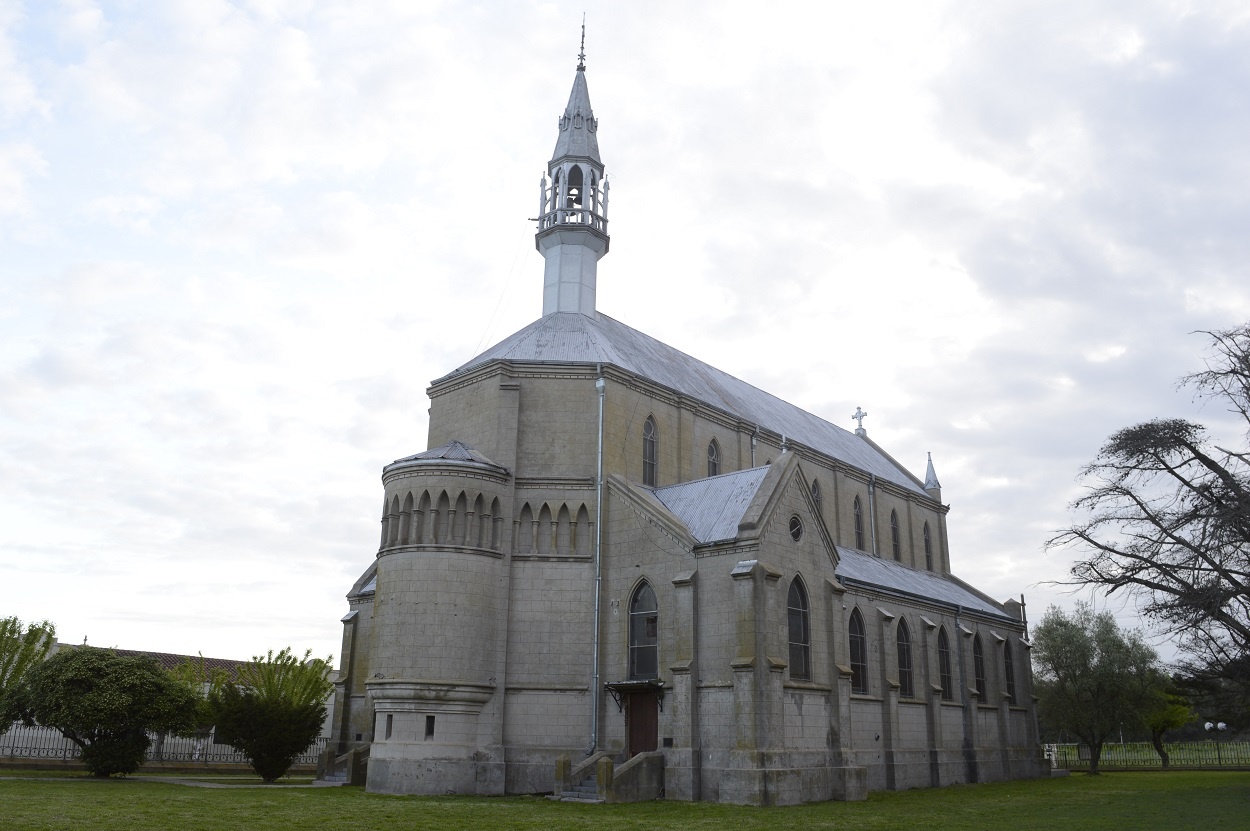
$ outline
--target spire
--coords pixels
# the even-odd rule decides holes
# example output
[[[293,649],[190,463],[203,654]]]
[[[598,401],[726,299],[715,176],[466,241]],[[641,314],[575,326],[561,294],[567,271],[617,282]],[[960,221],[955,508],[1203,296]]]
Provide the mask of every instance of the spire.
[[[583,52],[579,57],[579,61],[572,88],[565,111],[559,120],[559,134],[553,154],[553,160],[570,157],[587,159],[602,165],[597,142],[597,120],[594,118],[587,86]]]
[[[931,453],[928,453],[928,459],[924,487],[930,496],[939,502],[941,501],[941,485],[936,475],[932,459]]]
[[[540,205],[535,246],[545,257],[543,300],[543,315],[559,312],[575,312],[593,316],[596,312],[597,262],[608,251],[607,216],[608,187],[597,141],[597,122],[592,111],[586,82],[584,45],[585,21],[575,77],[566,108],[558,123],[559,132],[553,156],[540,182]]]

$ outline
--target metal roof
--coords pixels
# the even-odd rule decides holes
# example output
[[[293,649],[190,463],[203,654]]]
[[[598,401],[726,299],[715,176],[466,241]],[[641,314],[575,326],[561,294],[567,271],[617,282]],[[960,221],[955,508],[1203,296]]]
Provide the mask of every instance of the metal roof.
[[[964,607],[970,610],[1008,620],[1012,620],[998,605],[944,576],[930,571],[914,569],[891,560],[886,560],[858,550],[837,546],[839,560],[836,572],[839,579],[850,580],[913,596]]]
[[[584,70],[579,69],[576,73],[569,100],[560,123],[560,131],[552,158],[553,161],[566,156],[583,157],[589,158],[601,164],[594,120]]]
[[[768,467],[760,467],[655,489],[652,494],[683,523],[700,544],[704,544],[735,539],[738,535],[738,527],[744,513],[751,503],[768,471]]]
[[[917,481],[864,439],[636,330],[601,313],[591,316],[575,313],[554,313],[543,317],[475,357],[434,384],[495,360],[546,363],[611,364],[701,401],[749,423],[756,424],[919,494],[926,493]]]
[[[384,473],[394,468],[425,462],[453,461],[460,462],[469,462],[503,471],[507,470],[457,439],[447,444],[406,457],[394,461],[384,467]]]

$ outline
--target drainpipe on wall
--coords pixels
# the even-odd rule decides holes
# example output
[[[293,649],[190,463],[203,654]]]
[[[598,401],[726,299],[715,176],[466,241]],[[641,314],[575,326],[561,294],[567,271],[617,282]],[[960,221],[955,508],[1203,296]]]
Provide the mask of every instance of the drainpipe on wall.
[[[604,488],[603,465],[604,410],[606,384],[603,374],[603,367],[601,363],[597,367],[598,376],[595,385],[598,396],[597,479],[594,602],[593,647],[591,695],[592,711],[590,744],[586,756],[594,754],[597,748],[600,710],[600,669],[599,664],[600,654],[601,626],[600,618],[601,600],[602,567],[601,552],[603,533],[602,525]]]

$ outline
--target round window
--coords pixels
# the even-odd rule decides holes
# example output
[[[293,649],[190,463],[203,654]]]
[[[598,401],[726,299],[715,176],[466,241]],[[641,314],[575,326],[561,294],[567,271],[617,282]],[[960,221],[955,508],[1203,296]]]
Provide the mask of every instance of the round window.
[[[793,540],[797,542],[801,539],[803,532],[803,525],[801,520],[797,515],[790,517],[789,528],[790,534]]]

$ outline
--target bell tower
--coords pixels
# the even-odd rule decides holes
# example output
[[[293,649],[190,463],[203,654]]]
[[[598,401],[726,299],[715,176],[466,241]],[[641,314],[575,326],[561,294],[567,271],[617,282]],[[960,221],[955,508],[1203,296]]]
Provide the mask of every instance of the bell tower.
[[[559,121],[559,133],[553,156],[541,180],[536,248],[545,258],[543,293],[543,316],[558,312],[574,312],[592,316],[596,313],[597,261],[608,252],[609,240],[607,229],[608,188],[597,142],[597,122],[592,112],[585,75],[584,26],[582,44],[572,90],[565,110]]]

